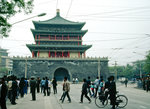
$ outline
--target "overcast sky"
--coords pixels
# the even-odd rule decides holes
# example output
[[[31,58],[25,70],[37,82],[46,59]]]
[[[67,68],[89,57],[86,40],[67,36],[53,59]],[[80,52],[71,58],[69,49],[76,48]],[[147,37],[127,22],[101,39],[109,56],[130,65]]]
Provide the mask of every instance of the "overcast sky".
[[[31,52],[29,50],[26,46],[26,44],[30,44],[34,43],[33,35],[29,29],[34,28],[32,21],[47,20],[53,18],[56,14],[56,8],[60,9],[60,15],[68,20],[82,22],[86,22],[85,27],[84,25],[83,30],[88,29],[88,31],[83,38],[83,44],[92,45],[92,48],[86,51],[86,56],[91,57],[108,57],[110,61],[109,62],[110,65],[114,64],[116,60],[118,65],[125,65],[134,61],[144,59],[147,51],[150,50],[150,0],[34,0],[34,6],[33,13],[28,15],[23,14],[25,13],[20,13],[16,15],[10,19],[11,24],[16,22],[36,15],[42,13],[47,13],[47,15],[42,17],[37,17],[17,24],[13,25],[12,29],[8,38],[0,39],[0,46],[5,49],[8,49],[9,56],[31,56]]]

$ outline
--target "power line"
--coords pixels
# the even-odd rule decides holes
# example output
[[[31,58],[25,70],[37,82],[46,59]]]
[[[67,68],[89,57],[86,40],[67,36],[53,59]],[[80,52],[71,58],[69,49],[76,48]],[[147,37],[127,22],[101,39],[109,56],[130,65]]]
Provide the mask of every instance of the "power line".
[[[77,16],[81,16],[79,17],[84,16],[84,17],[87,16],[100,15],[101,15],[113,13],[121,13],[119,12],[123,13],[122,12],[135,11],[143,9],[150,9],[149,5],[148,7],[139,7],[126,9],[113,11],[109,11],[98,13],[89,14],[81,15],[75,15]]]
[[[111,54],[109,54],[110,57],[113,57],[114,54],[116,54],[118,52],[123,49],[116,49],[116,50],[114,50]],[[137,44],[136,41],[133,42],[129,44],[126,44],[120,48],[125,48],[128,45],[129,46],[131,44],[133,45],[133,44]],[[145,37],[144,39],[140,40],[139,38],[137,41],[141,40],[140,41],[142,41],[145,40],[145,38],[148,38],[148,37]],[[113,53],[114,53],[114,54]],[[112,56],[111,56],[112,55]]]
[[[56,9],[58,9],[58,0],[57,0],[56,5]]]
[[[71,0],[68,10],[66,16],[67,17],[71,8],[73,1],[74,0]]]
[[[146,37],[139,37],[129,38],[125,38],[115,39],[111,39],[101,40],[97,40],[83,41],[84,42],[94,42],[107,41],[112,41],[123,40],[127,40],[136,39],[143,38],[147,38],[149,36],[144,36]],[[5,39],[3,40],[14,41],[18,41],[16,42],[21,41],[27,42],[25,41],[36,42],[33,40],[23,40],[9,39]],[[62,39],[62,41],[63,41],[63,40]]]

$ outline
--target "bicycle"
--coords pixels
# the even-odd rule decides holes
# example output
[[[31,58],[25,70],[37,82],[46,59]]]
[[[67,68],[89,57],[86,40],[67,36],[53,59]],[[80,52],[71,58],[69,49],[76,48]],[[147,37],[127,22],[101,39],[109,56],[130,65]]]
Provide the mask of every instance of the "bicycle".
[[[109,97],[106,97],[105,93],[104,93],[100,95],[95,98],[95,102],[96,106],[100,108],[104,108],[108,103]],[[128,99],[125,95],[121,95],[117,94],[119,93],[117,90],[116,99],[116,107],[123,108],[128,104]]]

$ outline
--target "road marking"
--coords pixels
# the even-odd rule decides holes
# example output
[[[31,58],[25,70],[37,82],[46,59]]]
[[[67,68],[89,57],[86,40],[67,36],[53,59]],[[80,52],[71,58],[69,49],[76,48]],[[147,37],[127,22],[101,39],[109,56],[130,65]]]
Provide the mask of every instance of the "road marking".
[[[83,107],[86,109],[91,109],[89,107],[85,106]]]
[[[54,109],[51,103],[50,98],[45,96],[44,99],[44,103],[45,109]]]
[[[147,107],[140,105],[140,108],[146,109]]]

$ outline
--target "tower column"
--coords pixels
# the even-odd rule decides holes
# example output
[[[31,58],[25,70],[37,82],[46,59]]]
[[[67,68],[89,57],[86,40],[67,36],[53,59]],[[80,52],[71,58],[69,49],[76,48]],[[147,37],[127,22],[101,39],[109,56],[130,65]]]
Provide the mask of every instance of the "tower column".
[[[32,59],[34,56],[34,51],[32,51]]]
[[[68,35],[68,41],[69,39],[69,33]]]
[[[86,57],[86,53],[84,51],[84,59]]]
[[[56,34],[55,36],[55,41],[56,39]]]
[[[62,57],[64,57],[64,52],[62,50]]]
[[[38,50],[38,58],[40,53]]]
[[[49,52],[49,59],[51,57],[50,50]]]
[[[55,58],[56,56],[56,50],[55,52]]]
[[[70,58],[70,52],[68,50],[68,58]]]
[[[80,52],[78,52],[78,58],[80,58]]]

